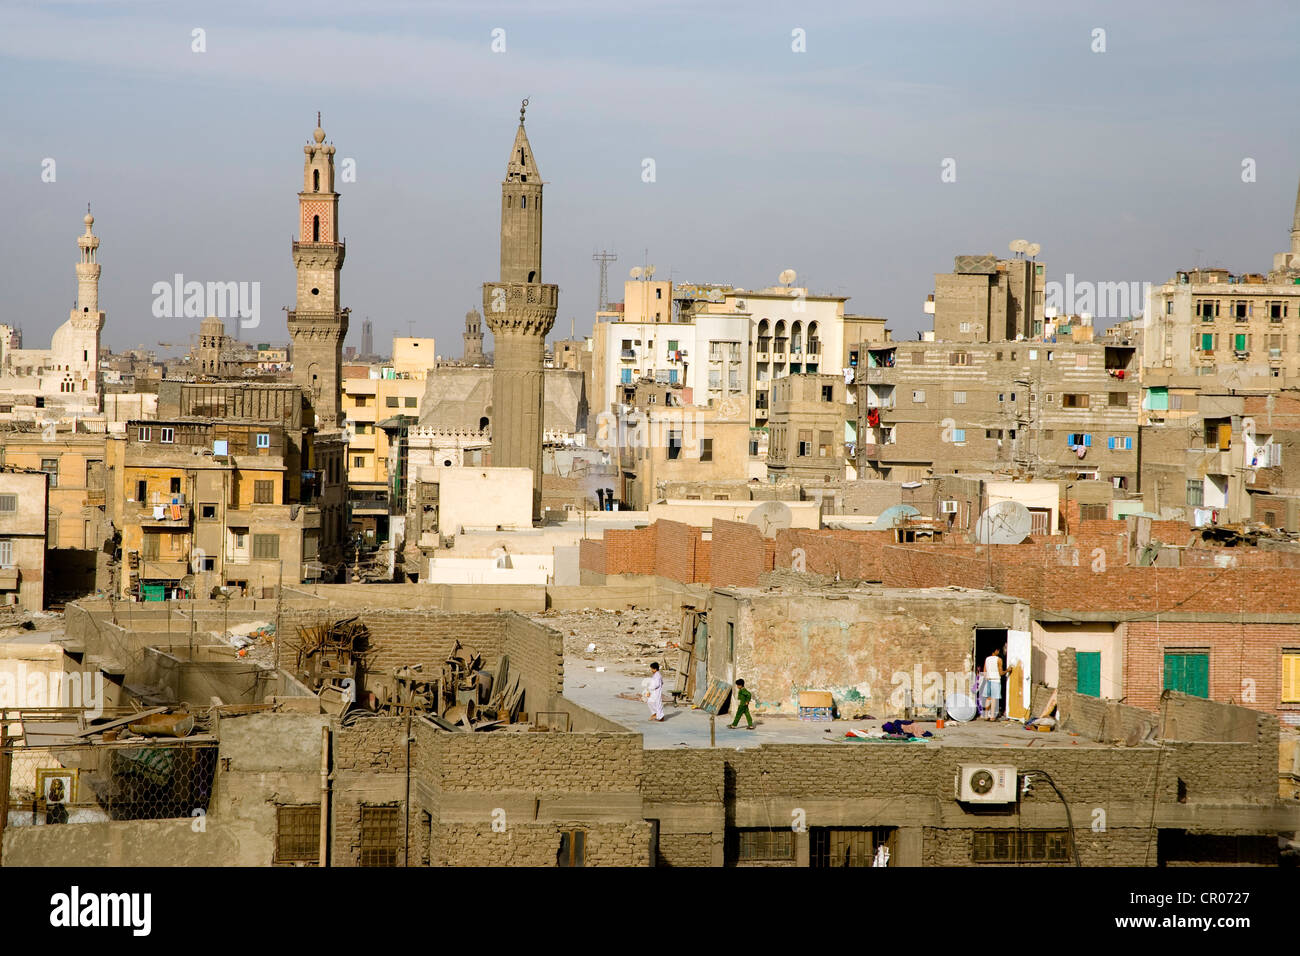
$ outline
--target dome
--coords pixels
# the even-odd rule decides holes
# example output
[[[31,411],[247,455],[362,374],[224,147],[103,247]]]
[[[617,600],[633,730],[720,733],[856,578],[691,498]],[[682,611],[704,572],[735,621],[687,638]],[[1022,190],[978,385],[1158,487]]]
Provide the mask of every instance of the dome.
[[[323,142],[325,138],[325,132],[319,125],[314,131],[313,136],[316,143],[319,144]]]

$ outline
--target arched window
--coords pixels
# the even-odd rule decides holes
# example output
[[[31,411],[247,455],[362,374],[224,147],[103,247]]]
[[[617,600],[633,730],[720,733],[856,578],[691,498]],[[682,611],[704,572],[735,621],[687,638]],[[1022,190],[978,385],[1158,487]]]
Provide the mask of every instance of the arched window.
[[[479,427],[482,432],[488,429],[490,423],[488,417],[481,417],[479,421]]]
[[[535,281],[536,271],[529,271],[527,279],[527,283],[532,283]]]
[[[527,209],[527,196],[521,196],[521,209]]]
[[[313,192],[319,192],[320,180],[320,175],[319,170],[313,170]]]
[[[319,215],[313,216],[313,225],[312,242],[320,242],[320,219]]]
[[[507,195],[507,208],[513,208],[513,195]]]

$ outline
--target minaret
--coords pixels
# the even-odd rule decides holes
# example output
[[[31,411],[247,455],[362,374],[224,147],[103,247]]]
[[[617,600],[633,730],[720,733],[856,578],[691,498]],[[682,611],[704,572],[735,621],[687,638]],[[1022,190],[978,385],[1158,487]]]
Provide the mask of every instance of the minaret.
[[[1292,229],[1290,235],[1290,248],[1288,252],[1276,254],[1274,258],[1273,272],[1279,279],[1283,279],[1290,285],[1293,274],[1300,273],[1300,188],[1298,188],[1295,209],[1294,208]]]
[[[463,363],[467,365],[481,365],[486,364],[483,348],[482,315],[475,309],[471,309],[465,316],[464,350]]]
[[[297,271],[296,303],[287,320],[292,345],[294,383],[308,390],[314,407],[316,428],[322,431],[340,428],[342,343],[348,329],[349,310],[340,308],[340,274],[345,256],[345,243],[339,239],[338,216],[339,195],[334,191],[334,145],[327,145],[319,123],[313,134],[313,142],[304,146],[305,159],[303,191],[299,193],[299,238],[292,243],[293,262]]]
[[[100,240],[93,232],[94,218],[88,205],[84,219],[85,231],[77,240],[81,256],[76,268],[78,287],[77,304],[64,328],[57,330],[52,340],[52,350],[56,352],[55,361],[64,363],[69,390],[81,393],[83,402],[99,410],[99,385],[98,374],[100,335],[105,323],[105,314],[99,310],[98,294],[101,268],[96,258]]]
[[[529,467],[533,473],[533,517],[540,518],[542,470],[543,408],[543,377],[545,338],[552,328],[558,305],[558,286],[541,282],[542,224],[542,183],[524,127],[526,98],[520,109],[520,121],[502,185],[501,216],[500,280],[483,285],[484,315],[494,338],[492,445],[494,467]]]

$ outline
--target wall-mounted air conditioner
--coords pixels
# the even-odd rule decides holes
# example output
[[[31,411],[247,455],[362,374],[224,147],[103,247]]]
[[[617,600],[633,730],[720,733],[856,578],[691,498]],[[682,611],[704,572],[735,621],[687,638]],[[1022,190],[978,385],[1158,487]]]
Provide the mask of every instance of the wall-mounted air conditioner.
[[[975,803],[1012,803],[1016,802],[1017,775],[1014,766],[994,766],[960,765],[956,789],[956,794],[958,802]]]

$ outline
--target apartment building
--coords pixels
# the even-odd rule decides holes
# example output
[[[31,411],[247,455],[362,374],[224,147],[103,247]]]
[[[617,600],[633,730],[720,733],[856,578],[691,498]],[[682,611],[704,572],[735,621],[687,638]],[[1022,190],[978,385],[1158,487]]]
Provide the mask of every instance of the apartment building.
[[[16,605],[26,611],[41,611],[44,606],[46,539],[47,474],[40,471],[5,465],[0,467],[0,605]]]
[[[1110,481],[1117,489],[1137,489],[1139,392],[1136,348],[1106,343],[1051,343],[1039,341],[965,342],[923,342],[889,344],[868,350],[866,363],[855,373],[858,396],[858,472],[861,477],[911,481],[939,472],[982,472],[1021,469],[1046,477]]]
[[[1021,257],[1006,260],[989,255],[956,255],[952,273],[935,274],[935,291],[925,304],[925,311],[934,315],[934,338],[939,341],[973,343],[1035,338],[1044,335],[1045,264]]]
[[[846,433],[847,416],[846,387],[842,376],[812,373],[787,375],[773,382],[771,416],[768,421],[767,476],[771,484],[787,479],[809,483],[839,481],[845,479],[848,460],[845,448],[852,444],[851,434]],[[851,433],[856,433],[856,418],[852,421]]]
[[[667,483],[749,478],[748,440],[750,425],[748,410],[740,403],[724,403],[713,407],[673,407],[654,403],[639,407],[617,406],[620,434],[616,435],[619,473],[621,477],[619,493],[623,506],[635,510],[646,510],[652,502],[664,496],[660,489]]]

